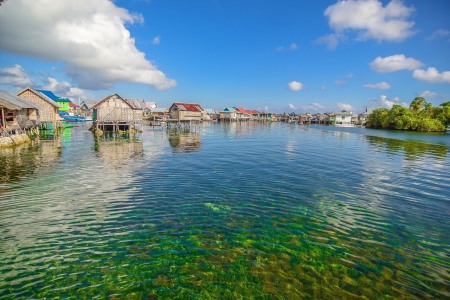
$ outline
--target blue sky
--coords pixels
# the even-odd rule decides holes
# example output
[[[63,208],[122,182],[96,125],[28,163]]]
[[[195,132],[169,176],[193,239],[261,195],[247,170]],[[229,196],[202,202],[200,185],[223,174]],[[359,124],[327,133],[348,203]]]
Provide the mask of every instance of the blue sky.
[[[425,1],[421,0],[386,1],[368,0],[329,1],[264,0],[199,0],[193,1],[171,0],[65,0],[8,0],[0,5],[0,89],[15,93],[27,86],[52,90],[56,94],[78,100],[98,101],[115,92],[125,98],[137,98],[156,102],[161,107],[168,107],[174,101],[199,103],[206,108],[222,109],[228,105],[277,112],[327,112],[345,109],[359,112],[368,107],[389,107],[396,103],[408,105],[414,97],[422,95],[435,106],[450,99],[450,1],[444,0]]]

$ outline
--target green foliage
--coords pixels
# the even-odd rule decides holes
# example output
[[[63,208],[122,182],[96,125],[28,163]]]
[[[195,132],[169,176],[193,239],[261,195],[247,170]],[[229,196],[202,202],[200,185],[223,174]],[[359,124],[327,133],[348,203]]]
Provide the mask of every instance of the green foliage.
[[[366,127],[371,128],[406,130],[424,132],[440,132],[446,130],[446,126],[450,124],[450,101],[443,103],[438,107],[435,108],[422,97],[416,97],[411,103],[409,109],[400,105],[394,105],[390,110],[386,108],[379,108],[374,110],[367,118]]]

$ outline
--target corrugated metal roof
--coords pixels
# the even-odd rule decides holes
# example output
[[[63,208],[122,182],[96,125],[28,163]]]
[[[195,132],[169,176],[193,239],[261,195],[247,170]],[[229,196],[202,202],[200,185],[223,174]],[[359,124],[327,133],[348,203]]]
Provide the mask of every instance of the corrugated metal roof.
[[[235,112],[235,109],[234,108],[230,108],[228,107],[224,109],[223,112]]]
[[[52,91],[46,90],[42,90],[38,89],[37,91],[43,94],[49,98],[54,101],[58,100],[61,97],[56,96]]]
[[[182,103],[174,103],[173,106],[177,107],[178,110],[185,111],[201,112],[205,110],[198,104]]]
[[[14,109],[14,110],[18,109],[31,108],[39,109],[36,105],[32,104],[21,98],[13,94],[11,94],[5,91],[0,91],[0,100],[2,100],[1,104],[9,109]],[[7,106],[9,105],[10,107]]]
[[[169,109],[168,108],[164,108],[154,107],[156,108],[152,108],[151,111],[153,113],[165,113],[169,111]]]

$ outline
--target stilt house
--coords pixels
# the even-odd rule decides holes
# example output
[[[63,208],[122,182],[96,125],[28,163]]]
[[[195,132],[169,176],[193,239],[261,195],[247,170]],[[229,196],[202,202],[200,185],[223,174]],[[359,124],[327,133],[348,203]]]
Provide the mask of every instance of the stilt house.
[[[141,107],[127,101],[117,94],[109,96],[102,100],[92,107],[93,111],[93,130],[111,131],[114,132],[121,131],[125,131],[137,129],[137,124],[142,126],[143,112]]]
[[[0,91],[0,147],[5,147],[16,145],[30,140],[28,134],[32,132],[37,133],[36,129],[38,122],[37,107],[17,96],[4,91]]]
[[[182,103],[173,103],[171,107],[169,109],[170,118],[173,119],[180,121],[200,121],[205,119],[206,117],[206,113],[204,109],[198,104]]]
[[[28,102],[38,107],[38,113],[39,121],[40,125],[47,125],[51,124],[56,127],[60,125],[60,117],[58,111],[60,107],[59,105],[44,94],[30,88],[25,88],[24,90],[18,93],[18,96]]]
[[[34,105],[15,95],[9,93],[5,91],[0,91],[0,124],[4,129],[15,128],[19,127],[23,129],[33,127],[37,125],[38,121],[38,117],[37,113],[38,109],[36,105]]]

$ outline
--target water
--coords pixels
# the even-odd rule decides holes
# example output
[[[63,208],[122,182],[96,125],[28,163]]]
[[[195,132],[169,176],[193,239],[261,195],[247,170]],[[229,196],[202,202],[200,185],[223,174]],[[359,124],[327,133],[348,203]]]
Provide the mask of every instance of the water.
[[[257,126],[249,124],[203,126],[190,133],[171,133],[158,129],[145,128],[143,134],[132,139],[94,138],[85,125],[66,130],[60,139],[41,140],[32,144],[0,152],[0,299],[37,298],[73,298],[149,299],[168,298],[195,299],[277,298],[286,299],[313,298],[403,298],[414,299],[450,297],[450,220],[450,154],[449,135],[419,135],[354,128],[308,127],[279,124]]]

